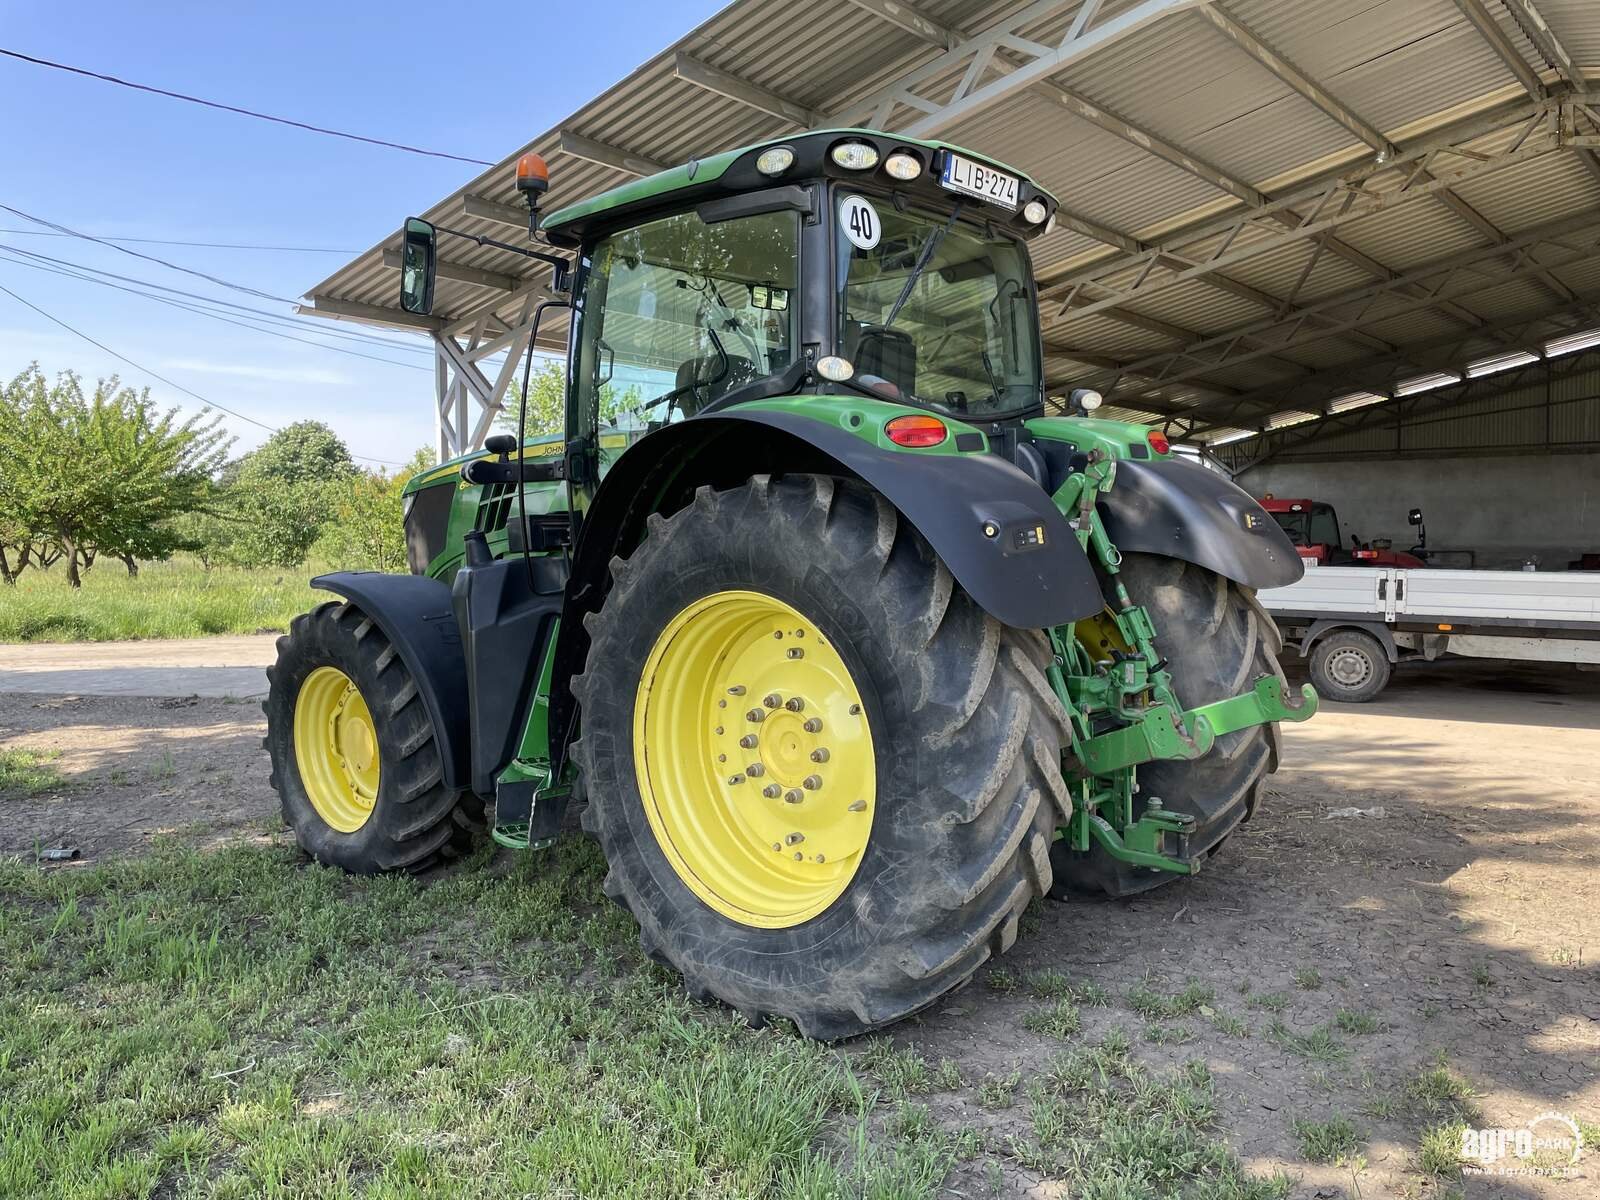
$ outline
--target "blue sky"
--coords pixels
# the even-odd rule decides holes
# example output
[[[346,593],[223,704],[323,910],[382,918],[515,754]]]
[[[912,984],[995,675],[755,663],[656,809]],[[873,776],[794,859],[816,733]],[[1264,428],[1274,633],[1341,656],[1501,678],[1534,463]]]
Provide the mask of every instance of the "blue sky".
[[[515,5],[491,13],[416,2],[248,4],[11,0],[0,36],[0,47],[305,122],[493,161],[560,120],[721,7],[720,0],[599,0],[580,6]],[[0,57],[0,203],[92,235],[363,250],[483,169],[314,135]],[[395,366],[292,342],[21,264],[0,252],[0,284],[109,347],[209,399],[277,426],[310,416],[330,422],[357,454],[399,462],[432,439],[430,358],[417,350],[341,342],[344,348],[410,365]],[[0,377],[9,378],[36,359],[49,375],[70,367],[91,378],[115,373],[190,411],[199,403],[129,368],[0,293]],[[296,298],[346,260],[338,254],[133,244],[129,248],[283,297]],[[289,306],[232,292],[81,239],[0,232],[0,244],[288,316]],[[241,450],[267,436],[262,430],[229,418]],[[302,336],[367,328],[309,320]],[[0,231],[40,228],[0,209]],[[393,335],[404,346],[425,347],[423,340]]]

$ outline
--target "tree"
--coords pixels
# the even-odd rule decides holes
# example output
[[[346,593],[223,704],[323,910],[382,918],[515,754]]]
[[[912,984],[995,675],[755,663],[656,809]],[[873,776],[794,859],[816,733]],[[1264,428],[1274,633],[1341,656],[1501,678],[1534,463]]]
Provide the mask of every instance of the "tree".
[[[134,574],[138,558],[164,558],[185,545],[173,522],[179,515],[204,509],[211,497],[211,478],[224,461],[228,440],[217,417],[205,411],[180,421],[176,409],[161,410],[151,403],[148,392],[122,387],[117,377],[99,380],[92,396],[85,395],[79,375],[66,370],[49,385],[35,363],[6,386],[0,422],[0,540],[18,551],[18,563],[0,566],[7,583],[31,562],[47,563],[54,552],[66,561],[69,585],[81,586],[81,573],[102,553],[120,558]]]
[[[346,446],[328,426],[316,421],[301,421],[284,428],[223,472],[228,507],[235,519],[227,556],[245,566],[300,566],[334,513],[342,489],[358,472]]]
[[[359,471],[341,483],[334,499],[334,516],[326,525],[316,547],[319,556],[344,568],[402,572],[407,565],[401,494],[407,481],[415,474],[435,464],[434,452],[423,448],[392,477],[384,473]]]
[[[531,375],[527,394],[529,398],[526,435],[531,438],[563,434],[565,425],[566,375],[563,364],[559,360],[545,359]],[[632,411],[644,399],[638,383],[621,390],[608,382],[600,388],[600,418],[602,423],[612,423],[618,415]],[[510,402],[498,418],[499,423],[513,432],[517,429],[521,402],[515,397],[516,385],[512,385]]]

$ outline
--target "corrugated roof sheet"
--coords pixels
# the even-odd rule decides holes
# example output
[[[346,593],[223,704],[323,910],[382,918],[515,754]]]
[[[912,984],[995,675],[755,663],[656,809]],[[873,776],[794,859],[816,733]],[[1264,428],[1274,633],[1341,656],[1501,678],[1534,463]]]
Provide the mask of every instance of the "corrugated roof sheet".
[[[1118,388],[1112,398],[1213,411],[1239,393],[1303,383],[1306,369],[1338,374],[1389,346],[1426,342],[1461,330],[1463,319],[1416,306],[1415,289],[1375,308],[1373,323],[1173,381],[1154,382],[1091,363],[1135,361],[1274,318],[1287,303],[1313,304],[1486,244],[1486,232],[1440,196],[1417,198],[1339,227],[1307,277],[1310,241],[1285,241],[1291,226],[1250,226],[1239,234],[1186,235],[1246,206],[1220,187],[1025,90],[944,129],[940,136],[1010,161],[1061,197],[1064,209],[1122,234],[1173,248],[1178,257],[1151,272],[1163,285],[1128,299],[1121,311],[1058,315],[1059,301],[1044,305],[1047,340],[1085,355],[1087,363],[1052,353],[1047,368],[1054,387],[1080,382]],[[464,195],[517,207],[509,164],[527,148],[552,160],[551,209],[624,182],[630,175],[559,151],[562,128],[664,165],[792,131],[798,126],[677,78],[673,64],[680,51],[823,116],[843,112],[945,52],[848,0],[737,0],[672,46],[424,214],[450,227],[488,236],[513,234],[505,223],[463,214]],[[1374,151],[1189,7],[1180,7],[1059,70],[1049,84],[1075,92],[1253,189],[1274,181],[1328,178],[1372,163]],[[1512,70],[1451,0],[1221,0],[1220,8],[1386,137],[1411,141],[1477,112],[1504,109],[1507,117],[1468,147],[1472,153],[1501,156],[1520,132],[1513,109],[1527,107]],[[1455,194],[1506,235],[1590,212],[1600,226],[1600,169],[1589,150],[1562,149],[1461,182]],[[1124,289],[1143,269],[1124,252],[1062,227],[1032,245],[1035,266],[1044,280],[1080,275],[1091,265],[1106,284]],[[398,272],[382,263],[382,250],[399,244],[393,235],[312,289],[315,298],[396,312]],[[1518,278],[1459,302],[1492,326],[1559,308],[1560,289]],[[1600,70],[1600,4],[1593,0],[1538,0],[1552,28],[1578,62]],[[1029,7],[1021,0],[922,0],[917,11],[963,38]],[[435,311],[453,319],[516,307],[509,291],[440,278]],[[522,280],[530,265],[516,254],[455,241],[449,261]],[[1516,53],[1553,88],[1561,81],[1499,0],[1485,0]],[[1167,286],[1172,270],[1218,253],[1269,247],[1207,277]],[[1600,299],[1600,264],[1586,260],[1554,270],[1578,302]],[[1078,14],[1070,2],[1025,27],[1022,34],[1054,44]],[[1400,187],[1403,172],[1385,169],[1362,183],[1365,195]],[[1142,0],[1106,0],[1094,21],[1105,23],[1137,8]],[[1003,46],[991,79],[1015,67],[1019,53]],[[1468,162],[1457,155],[1426,164],[1438,173]],[[936,76],[952,87],[965,68],[959,61]],[[1600,136],[1600,127],[1580,115],[1577,133]]]

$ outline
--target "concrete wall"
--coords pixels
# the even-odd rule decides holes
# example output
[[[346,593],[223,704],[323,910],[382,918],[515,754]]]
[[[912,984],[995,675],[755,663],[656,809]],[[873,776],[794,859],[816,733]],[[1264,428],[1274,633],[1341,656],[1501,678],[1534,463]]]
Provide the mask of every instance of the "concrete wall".
[[[1267,465],[1241,474],[1236,481],[1255,496],[1268,492],[1280,497],[1306,497],[1328,501],[1338,510],[1346,546],[1353,532],[1365,540],[1389,536],[1399,550],[1409,548],[1417,540],[1405,517],[1412,506],[1424,509],[1431,548],[1467,548],[1476,550],[1480,568],[1516,568],[1530,555],[1538,555],[1541,569],[1562,569],[1582,552],[1600,553],[1600,454],[1351,461]],[[1466,565],[1452,559],[1438,565]]]

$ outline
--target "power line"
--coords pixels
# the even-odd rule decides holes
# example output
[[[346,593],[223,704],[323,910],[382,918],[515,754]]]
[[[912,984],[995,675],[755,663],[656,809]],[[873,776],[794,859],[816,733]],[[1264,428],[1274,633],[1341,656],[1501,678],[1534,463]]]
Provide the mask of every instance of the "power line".
[[[320,349],[406,369],[427,372],[431,369],[418,363],[407,363],[298,336],[240,317],[230,316],[206,308],[97,278],[74,271],[13,258],[9,254],[16,249],[0,244],[0,260],[71,279],[107,287],[240,328],[289,340]],[[324,336],[341,336],[329,330]]]
[[[337,248],[276,245],[238,242],[212,242],[99,235],[99,240],[104,242],[167,245],[190,247],[349,255],[362,253],[357,250]],[[46,237],[67,237],[76,235],[55,231],[34,229],[0,228],[0,234]]]
[[[280,432],[279,428],[217,403],[184,386],[173,381],[114,350],[64,321],[47,312],[0,284],[0,291],[49,321],[148,376],[193,398],[208,407],[215,409],[273,433]],[[401,466],[405,465],[388,459],[384,460],[361,455],[352,455],[352,457],[384,465]]]
[[[103,283],[100,279],[88,278],[87,275],[99,276],[144,288],[150,288],[213,306],[229,309],[275,323],[312,332],[305,319],[273,313],[246,305],[179,289],[147,280],[123,275],[70,260],[63,259],[0,243],[0,248],[10,253],[88,274],[84,276],[73,276],[88,282]],[[364,332],[318,328],[314,332],[321,336],[337,338],[417,354],[431,354],[426,348]]]
[[[412,146],[323,127],[131,81],[114,76],[29,55],[0,47],[0,54],[36,65],[55,69],[141,91],[329,136],[337,137],[418,155],[492,167],[492,162]]]
[[[150,255],[66,227],[1,203],[0,209],[49,229],[113,249],[125,254],[156,264],[175,271],[197,277],[217,285],[262,299],[289,304],[295,301],[244,285],[239,284]]]

